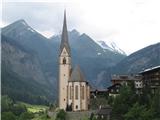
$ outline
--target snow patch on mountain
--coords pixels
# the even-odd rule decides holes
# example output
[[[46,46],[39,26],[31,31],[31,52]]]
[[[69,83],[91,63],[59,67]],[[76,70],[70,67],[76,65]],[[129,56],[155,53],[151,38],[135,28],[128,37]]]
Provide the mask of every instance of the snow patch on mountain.
[[[97,53],[97,55],[101,55],[103,53]]]
[[[116,43],[112,41],[112,42],[107,43],[103,41],[97,41],[97,44],[103,48],[105,53],[105,49],[112,51],[116,53],[120,53],[121,54],[126,55],[126,53],[116,45]]]
[[[110,44],[114,51],[116,51],[122,54],[126,55],[126,53],[121,49],[117,46],[115,42],[111,42],[111,44]]]
[[[34,32],[36,31],[31,28],[29,26],[27,29],[32,32]]]
[[[26,26],[28,26],[25,21],[22,21],[21,23]]]

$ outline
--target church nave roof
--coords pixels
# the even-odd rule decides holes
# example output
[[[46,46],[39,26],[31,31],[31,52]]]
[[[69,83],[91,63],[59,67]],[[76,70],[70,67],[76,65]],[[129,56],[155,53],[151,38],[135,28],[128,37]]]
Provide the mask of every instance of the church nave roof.
[[[69,81],[73,81],[74,82],[78,81],[81,82],[85,82],[86,81],[83,74],[82,73],[80,69],[79,65],[76,65],[76,66],[71,74],[71,77]]]

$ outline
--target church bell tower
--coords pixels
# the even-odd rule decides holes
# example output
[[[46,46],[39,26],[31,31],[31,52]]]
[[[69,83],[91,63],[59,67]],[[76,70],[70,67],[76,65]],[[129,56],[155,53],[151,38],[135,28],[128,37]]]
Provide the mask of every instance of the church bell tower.
[[[59,56],[59,108],[62,109],[66,110],[67,104],[67,89],[68,81],[70,77],[71,67],[71,57],[70,48],[68,40],[67,24],[66,21],[66,12],[65,10],[64,14],[63,29],[61,39],[60,49]]]

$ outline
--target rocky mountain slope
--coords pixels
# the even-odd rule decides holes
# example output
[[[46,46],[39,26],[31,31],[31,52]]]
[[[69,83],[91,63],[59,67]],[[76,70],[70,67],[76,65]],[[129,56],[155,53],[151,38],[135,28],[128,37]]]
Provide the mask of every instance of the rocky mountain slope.
[[[2,29],[2,94],[8,94],[14,98],[14,99],[30,101],[34,99],[34,103],[38,102],[45,103],[46,100],[53,101],[57,98],[58,68],[58,58],[60,42],[60,35],[53,36],[49,40],[37,32],[32,28],[23,20],[19,20],[3,28]],[[111,74],[126,74],[137,73],[142,70],[149,67],[160,65],[160,43],[155,44],[142,49],[132,54],[127,57],[114,43],[112,47],[102,42],[98,44],[90,37],[86,33],[80,34],[77,30],[73,30],[69,32],[69,41],[71,49],[72,61],[73,67],[77,64],[79,64],[86,78],[93,87],[100,88],[105,88],[110,85]]]
[[[71,49],[72,58],[73,66],[75,66],[75,64],[79,64],[87,79],[93,85],[91,86],[99,87],[101,87],[96,85],[97,81],[99,81],[99,77],[98,76],[102,74],[106,68],[110,67],[115,65],[124,58],[126,57],[126,56],[117,52],[106,49],[104,49],[100,46],[91,38],[86,34],[85,33],[81,34],[77,31],[75,30],[71,30],[73,31],[69,32],[69,41]],[[60,42],[60,35],[58,35],[50,38],[51,45],[52,49],[54,49],[52,46],[54,45],[59,46]]]
[[[11,73],[15,73],[20,80],[26,80],[30,85],[30,82],[36,82],[37,85],[40,84],[39,88],[37,87],[36,91],[38,91],[42,88],[49,92],[47,93],[49,94],[44,94],[46,92],[42,92],[44,96],[51,100],[55,99],[57,96],[57,82],[54,76],[56,74],[58,74],[53,69],[57,69],[57,67],[52,65],[52,62],[55,61],[54,57],[55,56],[50,53],[48,40],[40,34],[34,30],[23,20],[19,20],[11,24],[6,27],[2,28],[2,69],[8,66],[7,69],[11,71]],[[3,79],[2,80],[6,81],[10,79],[12,79],[12,77],[8,78],[4,78],[2,74]],[[31,95],[36,95],[34,94],[33,94],[31,91]],[[22,51],[21,50],[25,50],[25,53]],[[51,67],[53,71],[50,71]],[[13,94],[15,94],[13,89]]]
[[[96,83],[98,84],[96,85],[101,86],[103,82],[103,87],[105,87],[106,86],[106,82],[107,84],[108,82],[107,87],[110,83],[111,85],[110,79],[111,81],[111,75],[118,74],[137,74],[145,69],[152,67],[154,67],[160,65],[160,43],[156,43],[156,44],[151,45],[135,52],[125,58],[114,66],[111,67],[106,69],[99,77],[99,82]]]
[[[21,45],[14,41],[9,41],[10,38],[8,38],[2,35],[2,80],[1,78],[2,86],[2,95],[7,94],[14,99],[21,101],[23,101],[33,103],[45,104],[49,101],[47,100],[55,98],[54,94],[50,91],[50,87],[48,81],[46,81],[40,62],[36,55],[32,51],[24,49]]]
[[[119,73],[123,74],[130,73],[128,74],[134,73],[132,74],[137,73],[145,69],[159,65],[160,65],[160,43],[156,43],[156,44],[151,45],[135,52],[124,59],[113,68],[115,70],[112,70],[114,74],[115,73]]]
[[[52,37],[51,39],[47,39],[36,31],[31,27],[23,20],[19,20],[3,28],[2,29],[2,67],[3,71],[2,78],[2,94],[8,94],[13,97],[16,96],[15,99],[17,99],[20,94],[27,93],[23,95],[27,96],[26,94],[36,97],[45,97],[49,100],[54,100],[57,98],[58,66],[58,59],[60,40],[60,35]],[[76,30],[72,30],[74,31],[69,32],[69,40],[72,52],[72,56],[73,66],[75,66],[75,64],[79,64],[81,68],[84,73],[86,78],[93,86],[100,87],[96,85],[96,81],[100,78],[98,77],[105,69],[114,65],[127,56],[108,50],[105,50],[102,48],[87,35],[85,34],[80,35]],[[19,93],[16,93],[18,89]],[[39,92],[37,91],[41,91],[41,95]],[[12,77],[14,79],[12,82]],[[22,90],[26,89],[26,91]]]

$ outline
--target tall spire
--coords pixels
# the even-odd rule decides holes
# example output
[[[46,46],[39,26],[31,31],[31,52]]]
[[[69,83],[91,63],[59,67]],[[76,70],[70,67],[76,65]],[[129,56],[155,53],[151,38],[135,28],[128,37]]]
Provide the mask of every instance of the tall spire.
[[[70,48],[68,40],[68,34],[67,27],[66,14],[66,9],[64,12],[64,16],[63,27],[61,39],[60,51],[60,55],[62,51],[64,47],[65,47],[69,55],[70,55]]]

